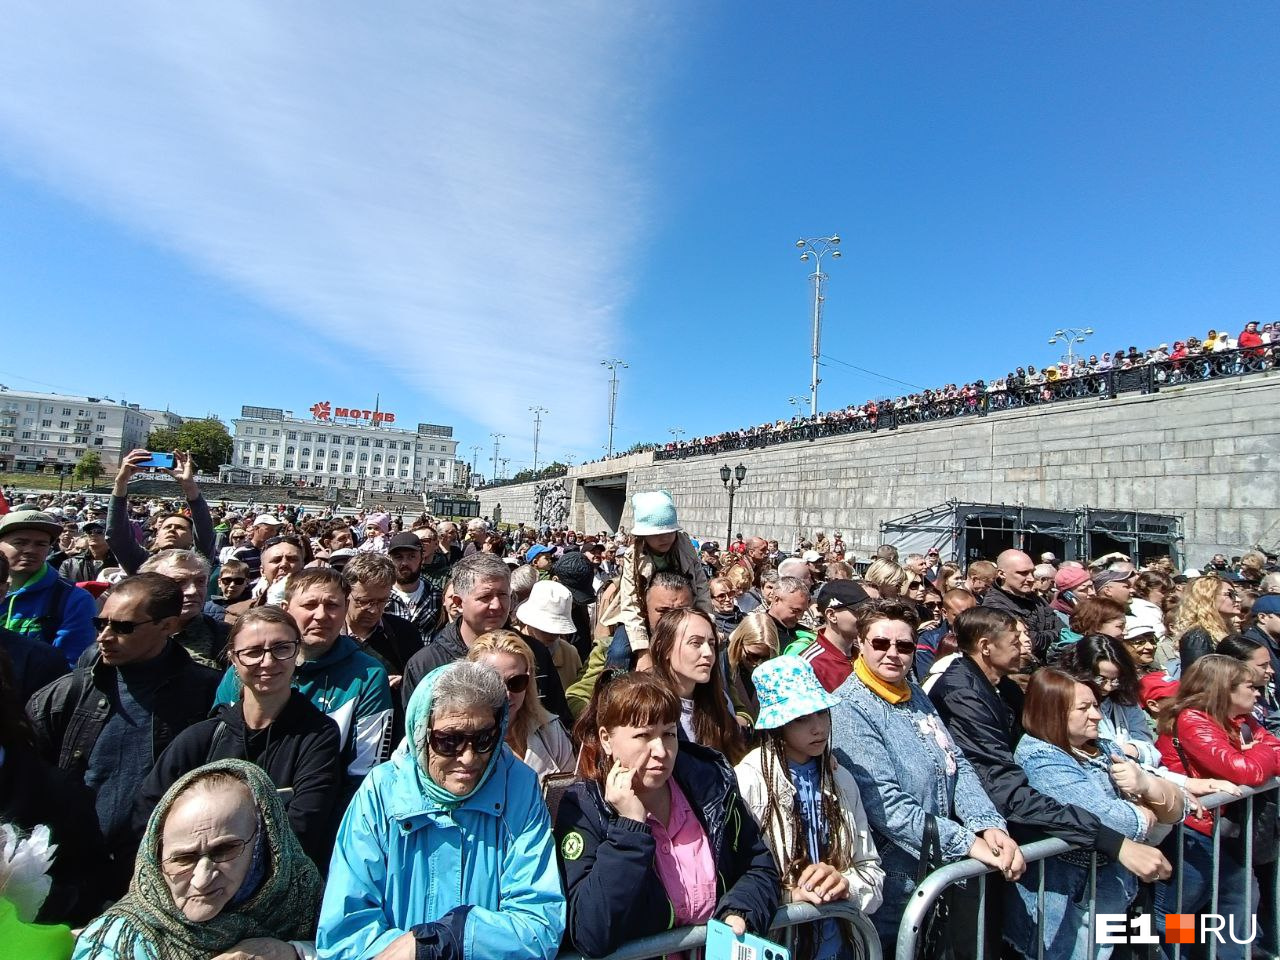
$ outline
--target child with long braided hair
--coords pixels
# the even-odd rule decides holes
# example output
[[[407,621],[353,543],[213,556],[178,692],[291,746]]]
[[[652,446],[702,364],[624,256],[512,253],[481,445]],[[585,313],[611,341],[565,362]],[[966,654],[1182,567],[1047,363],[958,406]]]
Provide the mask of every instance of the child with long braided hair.
[[[776,861],[786,897],[818,906],[847,898],[869,914],[881,903],[884,874],[854,778],[833,760],[830,744],[830,708],[839,700],[823,688],[807,661],[795,656],[780,656],[763,663],[751,676],[761,703],[756,727],[759,745],[735,767],[742,796],[755,818]],[[838,921],[828,920],[805,926],[795,947],[799,960],[846,960],[853,956],[851,941]]]

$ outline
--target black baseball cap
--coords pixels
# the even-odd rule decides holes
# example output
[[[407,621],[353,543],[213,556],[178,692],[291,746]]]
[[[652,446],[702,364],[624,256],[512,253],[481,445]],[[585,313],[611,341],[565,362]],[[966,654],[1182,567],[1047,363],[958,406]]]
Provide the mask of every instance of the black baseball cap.
[[[859,584],[851,580],[838,579],[824,583],[818,592],[816,602],[819,612],[824,612],[830,607],[844,608],[853,607],[868,602],[871,598]]]
[[[422,547],[422,542],[416,534],[408,532],[402,532],[392,537],[389,542],[388,547],[388,554],[398,549],[409,549],[421,551]]]

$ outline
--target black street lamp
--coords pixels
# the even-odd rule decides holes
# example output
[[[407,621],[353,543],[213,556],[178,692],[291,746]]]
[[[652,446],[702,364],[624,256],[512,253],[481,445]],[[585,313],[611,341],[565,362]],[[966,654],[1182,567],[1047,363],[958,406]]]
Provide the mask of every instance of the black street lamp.
[[[733,470],[726,464],[721,466],[719,473],[723,484],[728,492],[729,498],[728,527],[724,549],[728,549],[732,543],[733,517],[734,498],[737,490],[742,484],[748,469],[740,462]]]

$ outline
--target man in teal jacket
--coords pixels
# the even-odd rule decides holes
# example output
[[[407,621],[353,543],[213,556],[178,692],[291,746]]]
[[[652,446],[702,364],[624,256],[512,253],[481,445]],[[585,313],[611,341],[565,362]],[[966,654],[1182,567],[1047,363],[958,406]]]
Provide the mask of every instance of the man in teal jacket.
[[[0,521],[0,549],[9,561],[10,579],[9,593],[0,607],[3,617],[0,626],[12,632],[49,643],[63,654],[69,666],[74,667],[81,653],[95,640],[96,632],[92,621],[97,612],[96,603],[88,592],[62,579],[47,562],[52,546],[61,532],[61,525],[45,514],[31,509],[6,514]]]

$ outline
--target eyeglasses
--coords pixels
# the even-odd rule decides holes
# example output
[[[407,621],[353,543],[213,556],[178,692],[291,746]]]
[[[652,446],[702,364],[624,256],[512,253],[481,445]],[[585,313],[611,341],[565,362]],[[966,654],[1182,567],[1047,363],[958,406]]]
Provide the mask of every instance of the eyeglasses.
[[[892,645],[900,655],[911,656],[916,652],[916,643],[912,640],[903,640],[893,641],[887,638],[874,637],[867,640],[872,649],[878,652],[887,652]]]
[[[1099,676],[1095,676],[1091,679],[1095,685],[1104,688],[1112,688],[1120,686],[1120,678],[1106,678]]]
[[[711,594],[711,599],[716,600],[723,600],[730,599],[734,596],[730,593],[721,593],[717,594]]]
[[[296,655],[299,645],[298,641],[289,641],[264,647],[248,648],[230,651],[230,655],[236,659],[243,666],[256,666],[262,663],[265,656],[269,655],[273,660],[284,661],[290,660]]]
[[[221,584],[232,586],[240,585],[245,583],[247,578],[243,577],[220,577],[217,581]]]
[[[496,725],[469,733],[443,733],[432,730],[428,730],[428,745],[432,752],[447,758],[457,758],[469,747],[477,754],[489,754],[495,749],[499,742],[501,735],[500,726]]]
[[[137,626],[157,622],[151,619],[133,622],[96,617],[91,619],[95,629],[99,634],[109,626],[115,635],[124,636],[131,634]]]
[[[193,851],[179,854],[166,858],[161,863],[163,871],[171,878],[180,879],[190,875],[201,860],[206,859],[215,864],[224,864],[234,861],[257,836],[257,825],[248,839],[229,840],[215,845],[202,852]]]
[[[1156,647],[1156,641],[1153,635],[1144,635],[1125,641],[1132,646],[1140,647],[1149,646]]]
[[[504,682],[507,690],[512,693],[521,693],[528,689],[530,678],[528,673],[508,677]]]

